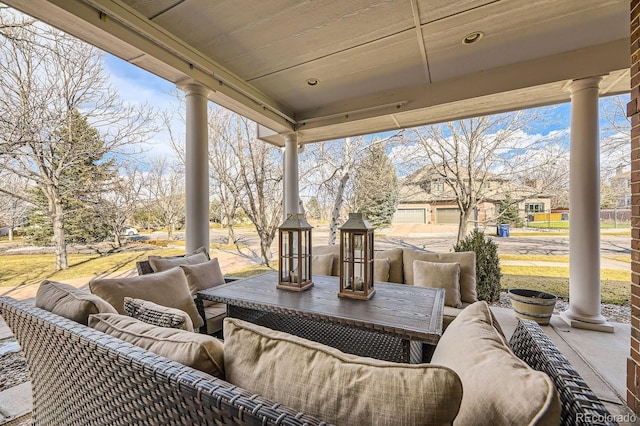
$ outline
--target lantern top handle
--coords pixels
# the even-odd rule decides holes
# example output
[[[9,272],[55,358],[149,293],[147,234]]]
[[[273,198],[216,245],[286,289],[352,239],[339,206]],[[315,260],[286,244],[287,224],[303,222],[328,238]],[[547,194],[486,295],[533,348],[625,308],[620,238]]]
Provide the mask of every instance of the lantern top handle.
[[[349,213],[348,220],[342,225],[341,230],[352,230],[356,231],[361,230],[363,231],[368,230],[372,230],[375,228],[367,221],[366,216],[361,213]]]
[[[288,229],[293,230],[307,229],[311,229],[312,227],[307,221],[304,214],[298,213],[288,213],[286,219],[279,228],[284,230]]]

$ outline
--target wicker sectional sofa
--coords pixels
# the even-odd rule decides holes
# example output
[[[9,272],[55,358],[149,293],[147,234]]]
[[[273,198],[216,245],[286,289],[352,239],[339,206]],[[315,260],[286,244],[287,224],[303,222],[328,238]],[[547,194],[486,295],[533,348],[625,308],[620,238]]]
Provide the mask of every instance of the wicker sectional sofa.
[[[459,263],[460,304],[456,307],[445,304],[443,323],[445,329],[457,315],[466,307],[473,303],[478,301],[476,291],[476,260],[474,252],[433,253],[409,248],[394,248],[385,250],[379,250],[375,251],[374,270],[374,280],[411,285],[420,285],[415,281],[414,266],[415,261],[446,264]],[[320,257],[333,256],[330,271],[326,275],[339,276],[339,267],[340,249],[339,245],[323,245],[312,247],[312,255]],[[313,268],[314,275],[319,268]],[[380,273],[383,268],[384,272]]]
[[[451,424],[463,424],[471,419],[477,424],[575,424],[579,413],[590,413],[592,418],[608,418],[606,410],[580,377],[534,322],[521,321],[508,346],[485,302],[474,303],[445,331],[432,363],[411,366],[352,356],[313,342],[233,319],[225,319],[224,363],[227,381],[186,366],[64,317],[4,296],[0,300],[0,313],[21,345],[29,365],[34,401],[34,424],[253,424],[312,425],[331,424],[362,424],[363,417],[378,424]],[[418,371],[416,380],[427,374],[435,375],[439,382],[429,379],[425,385],[406,386],[406,377]],[[367,402],[376,408],[357,411],[340,408],[362,406],[349,398],[366,393]],[[395,383],[396,389],[385,393],[386,386],[366,386],[375,375],[383,383]],[[398,412],[388,412],[399,407],[423,407],[424,403],[432,405],[420,416],[415,416],[412,409],[405,408]],[[494,374],[486,366],[487,362],[494,363]],[[477,419],[476,410],[481,410],[484,420]],[[433,383],[442,383],[432,392]],[[211,337],[191,333],[203,339]]]

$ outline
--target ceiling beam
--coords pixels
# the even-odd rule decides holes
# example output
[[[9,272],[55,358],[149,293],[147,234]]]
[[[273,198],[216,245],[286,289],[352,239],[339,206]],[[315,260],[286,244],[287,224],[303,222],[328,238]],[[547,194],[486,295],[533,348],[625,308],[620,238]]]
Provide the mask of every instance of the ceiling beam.
[[[431,78],[426,48],[424,41],[424,35],[423,35],[419,9],[417,2],[417,0],[411,0],[412,13],[413,15],[418,44],[423,64],[427,84],[431,84]]]

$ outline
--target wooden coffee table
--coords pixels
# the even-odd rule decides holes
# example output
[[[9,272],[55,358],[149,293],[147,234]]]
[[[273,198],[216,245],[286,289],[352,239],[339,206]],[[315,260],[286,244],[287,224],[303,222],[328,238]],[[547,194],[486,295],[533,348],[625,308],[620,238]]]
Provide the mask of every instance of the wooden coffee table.
[[[430,354],[423,355],[423,343],[428,347],[436,345],[442,333],[444,290],[389,283],[375,282],[376,294],[369,300],[355,300],[337,297],[339,284],[338,277],[326,276],[313,276],[314,286],[302,293],[276,289],[277,271],[268,273],[236,281],[199,292],[198,296],[202,299],[227,304],[227,315],[319,342],[337,348],[344,352],[391,361],[419,363],[430,358]]]

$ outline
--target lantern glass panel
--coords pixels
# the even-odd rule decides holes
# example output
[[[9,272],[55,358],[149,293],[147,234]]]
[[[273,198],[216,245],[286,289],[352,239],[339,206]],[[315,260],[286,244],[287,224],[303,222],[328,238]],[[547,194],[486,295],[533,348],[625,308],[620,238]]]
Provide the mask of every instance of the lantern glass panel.
[[[303,215],[299,214],[290,214],[279,229],[279,272],[280,270],[278,288],[287,290],[300,291],[304,290],[313,286],[311,274],[311,227],[306,221]]]

